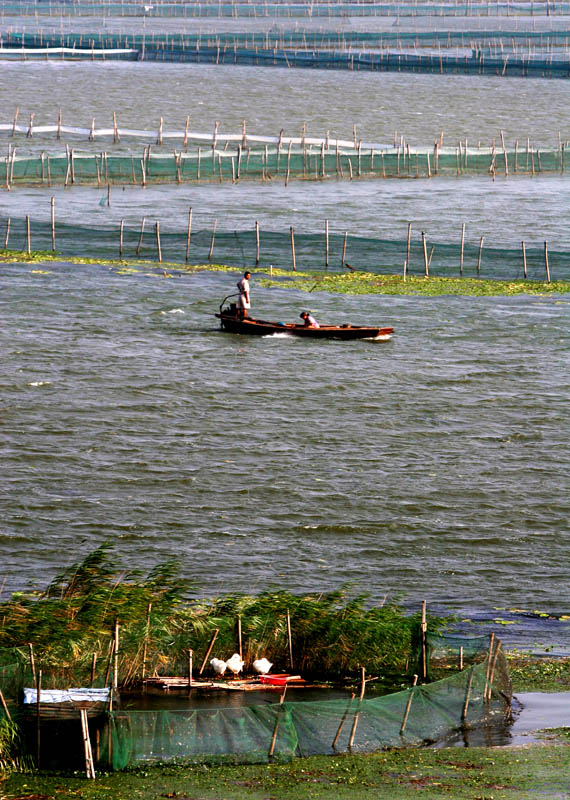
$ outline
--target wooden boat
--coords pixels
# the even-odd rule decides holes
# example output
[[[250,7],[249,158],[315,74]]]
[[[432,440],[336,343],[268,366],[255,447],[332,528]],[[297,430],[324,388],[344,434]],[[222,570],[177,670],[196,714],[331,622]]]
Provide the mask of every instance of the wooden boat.
[[[381,341],[390,339],[394,329],[390,327],[360,326],[345,324],[339,326],[331,325],[320,325],[320,327],[310,327],[300,324],[260,320],[249,317],[242,319],[238,317],[233,307],[224,309],[220,307],[220,311],[215,316],[220,319],[222,329],[227,332],[232,333],[266,336],[276,334],[284,334],[315,339],[333,339],[350,340],[365,339]]]

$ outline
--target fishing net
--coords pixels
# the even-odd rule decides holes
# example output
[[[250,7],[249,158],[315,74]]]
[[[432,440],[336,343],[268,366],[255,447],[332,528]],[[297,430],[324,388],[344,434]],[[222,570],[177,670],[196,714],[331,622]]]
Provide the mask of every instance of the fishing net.
[[[410,239],[409,260],[407,239],[393,240],[349,235],[345,240],[345,234],[330,232],[328,239],[328,269],[337,271],[342,269],[343,260],[355,269],[380,274],[401,273],[403,262],[407,260],[409,274],[424,275],[426,256],[429,262],[429,275],[446,277],[458,275],[506,280],[519,280],[524,278],[525,261],[528,280],[546,281],[544,247],[526,247],[524,257],[520,248],[503,248],[487,246],[481,251],[479,244],[465,243],[462,257],[460,244],[426,240],[426,250],[417,233]],[[98,228],[55,222],[55,251],[62,256],[129,260],[138,259],[156,262],[159,258],[158,244],[163,261],[181,264],[187,263],[195,265],[214,263],[244,268],[256,268],[256,230],[227,231],[193,230],[188,247],[187,231],[182,232],[159,230],[158,237],[155,223],[147,219],[144,227],[128,225],[112,228]],[[260,231],[259,270],[263,271],[270,265],[287,270],[292,270],[291,232]],[[325,270],[327,266],[326,234],[294,232],[296,266],[298,270]],[[26,219],[0,218],[0,247],[25,252],[29,244]],[[52,232],[50,222],[30,220],[30,249],[36,251],[52,251]],[[570,280],[570,251],[548,251],[549,274],[554,282]]]
[[[294,757],[347,751],[366,753],[387,748],[428,743],[445,737],[463,725],[473,726],[505,713],[509,706],[510,688],[505,658],[500,648],[495,655],[432,684],[418,686],[386,696],[360,700],[353,698],[238,707],[230,708],[147,711],[111,711],[108,732],[101,737],[100,763],[118,769],[145,763],[160,762],[195,763],[206,762],[263,763],[273,759],[286,762]]]

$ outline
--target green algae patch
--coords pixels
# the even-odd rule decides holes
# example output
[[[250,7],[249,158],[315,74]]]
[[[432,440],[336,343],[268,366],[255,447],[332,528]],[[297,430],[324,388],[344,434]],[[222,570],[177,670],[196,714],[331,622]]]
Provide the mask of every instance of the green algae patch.
[[[288,764],[210,767],[206,766],[181,766],[143,767],[126,773],[102,774],[94,781],[88,781],[80,775],[13,774],[2,783],[2,792],[5,797],[30,798],[40,796],[59,799],[80,797],[84,800],[121,800],[167,798],[202,800],[319,800],[409,800],[420,796],[431,799],[443,797],[464,800],[529,800],[567,797],[570,778],[570,747],[560,742],[523,748],[468,748],[391,750],[366,756],[345,754],[298,759]]]
[[[464,278],[409,276],[405,279],[401,276],[360,272],[351,274],[309,275],[291,277],[291,272],[286,283],[286,287],[312,292],[319,291],[357,295],[362,294],[410,295],[429,296],[457,295],[462,296],[499,296],[523,294],[541,295],[557,293],[570,293],[570,282],[561,282],[507,281]],[[262,279],[257,282],[266,287],[283,287],[283,282],[279,280]]]

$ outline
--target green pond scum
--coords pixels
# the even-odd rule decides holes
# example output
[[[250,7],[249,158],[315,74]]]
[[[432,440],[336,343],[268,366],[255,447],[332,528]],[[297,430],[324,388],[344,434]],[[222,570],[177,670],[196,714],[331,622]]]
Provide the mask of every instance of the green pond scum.
[[[342,293],[352,295],[386,294],[391,295],[442,296],[448,295],[471,296],[545,295],[570,293],[570,282],[561,281],[545,282],[527,280],[507,281],[491,279],[408,275],[384,274],[357,271],[348,273],[321,273],[284,270],[272,267],[269,274],[263,268],[254,270],[257,285],[267,288],[293,289],[310,292]],[[187,265],[173,262],[157,262],[129,260],[105,260],[93,258],[64,257],[54,251],[37,251],[33,252],[0,250],[0,262],[19,263],[48,263],[52,262],[102,265],[114,269],[117,274],[126,276],[139,272],[149,275],[167,277],[188,272],[207,271],[230,272],[241,271],[241,268],[218,264]]]
[[[233,767],[183,766],[146,767],[123,773],[103,774],[90,782],[81,775],[13,773],[0,783],[0,796],[5,800],[44,800],[74,798],[85,800],[119,800],[173,798],[180,800],[323,800],[358,800],[384,798],[391,800],[446,798],[473,800],[540,800],[570,797],[570,752],[566,729],[549,732],[549,744],[501,749],[471,748],[392,750],[366,756],[358,755],[322,756],[296,760],[290,764]]]

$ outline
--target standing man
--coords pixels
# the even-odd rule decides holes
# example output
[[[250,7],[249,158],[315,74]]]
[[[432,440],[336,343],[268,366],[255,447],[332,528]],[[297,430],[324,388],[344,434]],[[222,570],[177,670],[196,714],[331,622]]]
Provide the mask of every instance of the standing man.
[[[237,303],[238,315],[243,320],[247,315],[247,310],[250,306],[249,280],[252,274],[247,270],[246,270],[243,277],[238,281],[237,286],[239,291],[239,295]]]

